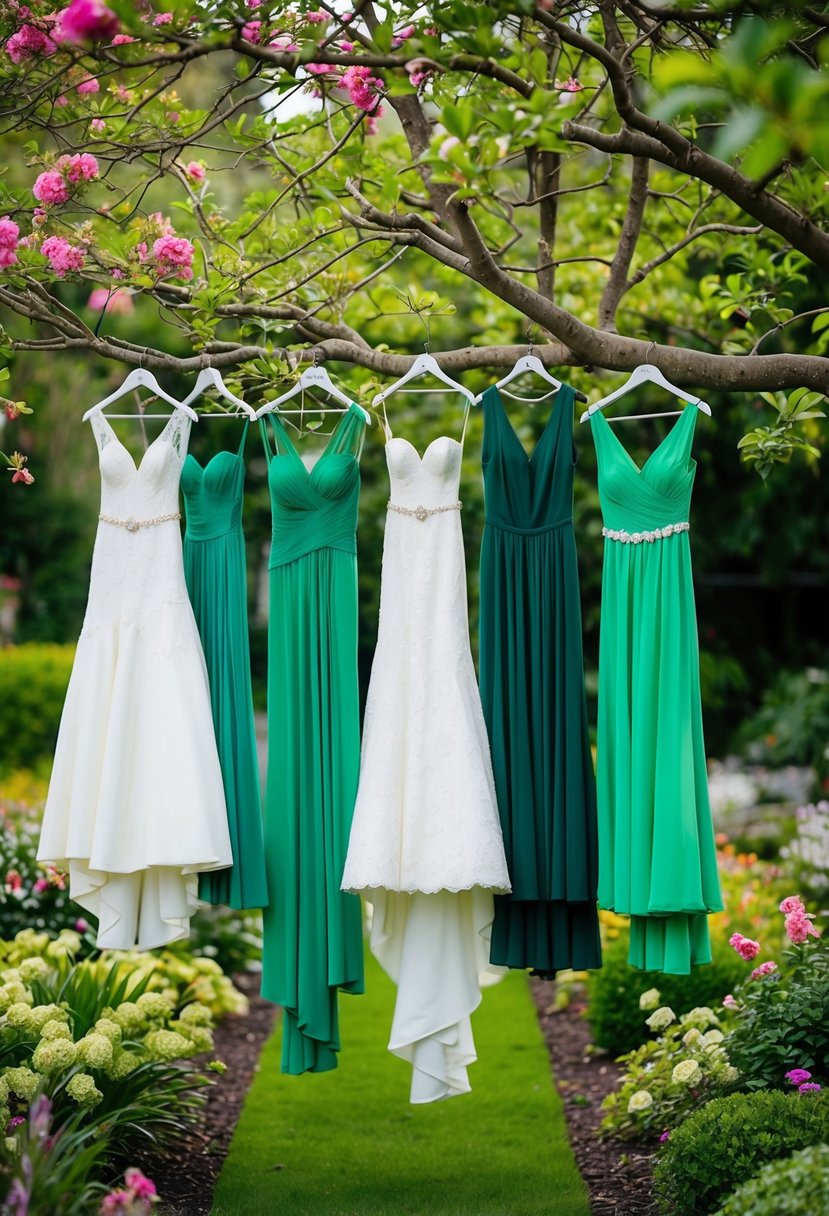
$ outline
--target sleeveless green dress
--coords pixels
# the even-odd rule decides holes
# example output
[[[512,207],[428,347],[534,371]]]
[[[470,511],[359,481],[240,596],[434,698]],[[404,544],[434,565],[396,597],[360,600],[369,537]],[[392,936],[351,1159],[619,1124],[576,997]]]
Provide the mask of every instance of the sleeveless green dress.
[[[601,615],[597,757],[600,848],[600,905],[631,917],[629,963],[643,969],[687,975],[692,965],[711,961],[707,913],[722,909],[708,791],[701,708],[698,643],[688,529],[690,502],[696,465],[690,454],[698,409],[689,405],[640,470],[600,410],[591,416],[605,534]]]
[[[283,1007],[282,1071],[293,1074],[335,1069],[339,1047],[337,989],[360,994],[364,989],[360,897],[340,891],[359,776],[360,748],[357,647],[357,590],[356,529],[360,487],[359,459],[365,426],[361,412],[353,405],[339,420],[322,454],[309,472],[278,413],[269,413],[260,423],[267,456],[273,519],[270,577],[268,699],[269,748],[265,806],[265,847],[271,901],[264,915],[262,995]]]
[[[574,390],[563,384],[557,395],[546,427],[529,458],[510,423],[496,386],[484,392],[483,466],[485,495],[485,525],[481,551],[479,660],[481,697],[490,740],[496,792],[512,889],[511,895],[496,896],[490,961],[516,968],[528,967],[548,979],[558,970],[594,968],[602,965],[596,897],[598,858],[595,781],[587,723],[577,558],[572,519],[575,452],[572,436]]]
[[[185,505],[186,524],[183,552],[186,585],[203,646],[208,675],[213,719],[224,788],[233,861],[232,868],[199,875],[199,898],[214,904],[224,904],[238,910],[263,907],[268,899],[264,858],[260,784],[254,725],[248,632],[246,559],[242,520],[245,473],[243,452],[248,425],[246,421],[238,452],[221,451],[203,468],[190,453],[184,461],[180,482]]]

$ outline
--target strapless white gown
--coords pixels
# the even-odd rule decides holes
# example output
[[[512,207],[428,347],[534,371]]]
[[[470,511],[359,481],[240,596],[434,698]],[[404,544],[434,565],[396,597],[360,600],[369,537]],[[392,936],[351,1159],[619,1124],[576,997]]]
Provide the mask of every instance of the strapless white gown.
[[[407,440],[392,437],[385,448],[392,489],[384,542],[379,629],[364,720],[360,779],[342,887],[363,894],[372,905],[370,948],[398,987],[389,1050],[412,1063],[411,1101],[425,1102],[470,1091],[466,1067],[476,1059],[470,1016],[481,1000],[481,981],[499,979],[503,969],[489,968],[489,939],[493,915],[493,893],[510,889],[495,795],[487,736],[469,643],[465,564],[458,498],[462,444],[445,436],[432,442],[422,459]]]
[[[214,734],[205,661],[184,580],[180,529],[177,516],[180,473],[187,447],[190,419],[176,410],[137,466],[102,414],[92,415],[92,426],[100,450],[101,514],[120,521],[162,521],[130,530],[119,523],[99,522],[92,564],[89,599],[62,716],[37,858],[69,870],[71,898],[99,919],[98,944],[101,948],[157,948],[188,935],[190,917],[197,907],[197,872],[227,867],[232,861],[222,780]]]

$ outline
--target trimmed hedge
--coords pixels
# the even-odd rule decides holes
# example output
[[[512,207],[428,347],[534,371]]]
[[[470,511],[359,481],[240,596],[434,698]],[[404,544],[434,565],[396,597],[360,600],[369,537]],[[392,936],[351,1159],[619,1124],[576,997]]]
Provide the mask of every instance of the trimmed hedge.
[[[684,976],[638,970],[627,965],[628,935],[626,931],[604,947],[602,968],[589,974],[587,1017],[595,1043],[608,1051],[615,1057],[634,1050],[652,1037],[645,1023],[648,1013],[640,1011],[639,998],[647,989],[656,988],[660,994],[660,1004],[670,1006],[678,1016],[697,1007],[707,1005],[717,1010],[725,996],[746,979],[746,964],[727,943],[722,934],[712,935],[712,963],[694,968],[690,975]]]
[[[772,1091],[733,1095],[710,1101],[673,1130],[655,1169],[654,1179],[657,1202],[664,1216],[702,1216],[715,1211],[735,1188],[757,1173],[766,1164],[788,1156],[797,1150],[826,1142],[829,1137],[829,1093],[786,1093]]]
[[[75,645],[31,644],[0,649],[0,771],[33,767],[52,756],[75,652]]]
[[[716,1216],[812,1216],[829,1212],[829,1145],[817,1145],[800,1150],[785,1160],[769,1162],[752,1178],[737,1188],[718,1212]]]

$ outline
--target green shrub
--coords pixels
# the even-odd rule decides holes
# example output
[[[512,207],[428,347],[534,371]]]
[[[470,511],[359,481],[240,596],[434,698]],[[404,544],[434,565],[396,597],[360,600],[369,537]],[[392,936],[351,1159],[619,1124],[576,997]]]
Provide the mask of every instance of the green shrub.
[[[820,781],[829,773],[829,757],[826,752],[829,735],[829,671],[816,668],[809,668],[804,671],[782,672],[764,696],[761,707],[754,716],[744,722],[740,734],[744,749],[753,761],[779,767],[790,764],[803,765],[815,768]]]
[[[656,1196],[661,1212],[668,1216],[702,1216],[715,1210],[736,1186],[752,1176],[766,1163],[789,1155],[796,1150],[825,1142],[829,1137],[829,1093],[786,1094],[775,1091],[733,1095],[713,1100],[692,1114],[672,1132],[656,1165],[654,1179]]]
[[[34,768],[38,762],[52,755],[75,652],[74,646],[32,643],[23,646],[0,649],[0,770],[19,768]]]
[[[745,964],[733,951],[721,935],[712,934],[712,964],[694,968],[690,975],[684,976],[641,971],[628,966],[628,934],[624,932],[604,947],[602,969],[590,973],[588,980],[588,1004],[587,1017],[595,1043],[610,1052],[614,1057],[634,1050],[649,1038],[639,1005],[640,995],[654,987],[659,990],[661,1002],[681,1015],[696,1007],[709,1005],[716,1009],[728,993],[745,978]]]
[[[769,1162],[752,1178],[738,1187],[718,1212],[716,1216],[811,1216],[829,1212],[829,1145],[815,1145],[798,1151],[785,1160]]]

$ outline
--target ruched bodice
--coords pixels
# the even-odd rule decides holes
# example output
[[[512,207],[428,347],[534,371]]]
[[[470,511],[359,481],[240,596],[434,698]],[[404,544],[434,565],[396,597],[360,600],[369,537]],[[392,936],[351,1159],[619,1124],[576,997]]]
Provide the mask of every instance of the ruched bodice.
[[[268,420],[272,428],[275,451],[269,461],[268,478],[273,510],[272,544],[269,565],[271,569],[291,562],[316,550],[329,548],[356,555],[356,531],[360,486],[359,466],[355,446],[362,434],[364,421],[357,407],[353,405],[340,420],[321,455],[309,471],[288,434],[287,428],[277,414],[270,414],[260,423],[267,452],[271,451],[267,430]]]
[[[529,457],[508,419],[497,386],[492,386],[482,395],[485,423],[482,457],[486,502],[486,526],[526,534],[542,532],[572,521],[574,446],[571,438],[573,390],[564,384],[558,394],[547,424]]]
[[[182,468],[181,487],[185,499],[187,538],[196,541],[215,539],[232,531],[241,530],[245,469],[241,455],[228,451],[218,452],[203,468],[190,453]]]

